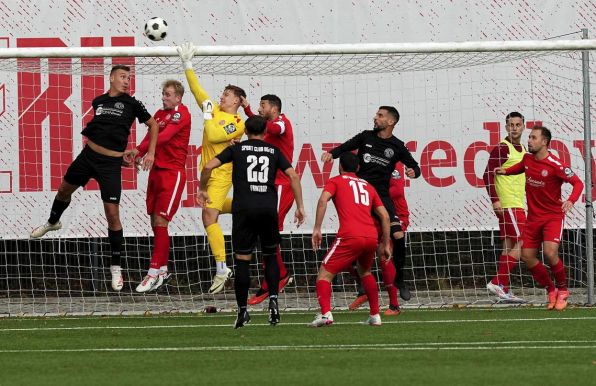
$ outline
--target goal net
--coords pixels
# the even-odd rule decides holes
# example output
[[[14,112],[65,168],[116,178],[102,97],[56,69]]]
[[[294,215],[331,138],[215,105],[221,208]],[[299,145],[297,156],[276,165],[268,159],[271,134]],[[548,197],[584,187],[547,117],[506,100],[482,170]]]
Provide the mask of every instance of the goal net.
[[[281,250],[292,280],[280,296],[280,306],[293,309],[318,308],[314,282],[324,250],[330,246],[339,224],[332,204],[324,222],[325,235],[322,252],[315,252],[309,247],[316,203],[326,181],[337,173],[337,163],[322,164],[320,154],[370,126],[379,105],[395,105],[402,116],[394,134],[404,142],[421,165],[422,177],[406,181],[406,197],[411,212],[407,238],[406,280],[414,296],[401,306],[488,305],[497,304],[485,285],[495,274],[501,247],[495,218],[482,178],[489,152],[505,135],[504,118],[511,110],[524,113],[528,129],[538,122],[553,129],[552,149],[585,181],[586,165],[595,163],[584,148],[582,50],[589,50],[593,74],[595,40],[567,40],[531,42],[439,43],[355,45],[199,47],[193,65],[202,85],[216,101],[226,84],[243,86],[253,107],[258,105],[261,95],[273,93],[281,97],[284,111],[294,125],[295,147],[293,165],[301,177],[308,221],[297,229],[287,215]],[[51,203],[68,165],[84,146],[80,131],[92,116],[91,100],[109,89],[108,73],[114,63],[132,66],[131,93],[152,112],[160,108],[161,82],[175,78],[187,84],[174,47],[88,47],[92,42],[81,40],[81,48],[54,48],[48,39],[19,39],[19,48],[0,49],[0,225],[0,315],[189,312],[201,311],[207,306],[233,310],[236,300],[230,283],[220,295],[207,294],[215,268],[195,201],[202,136],[202,115],[189,91],[182,100],[192,112],[193,122],[187,162],[187,182],[179,211],[170,224],[171,245],[170,264],[173,279],[156,293],[138,294],[134,290],[148,269],[152,246],[152,233],[145,207],[147,174],[123,168],[121,215],[125,233],[124,288],[120,293],[110,290],[109,249],[106,223],[97,184],[93,181],[73,195],[72,203],[62,217],[63,228],[36,241],[28,238],[30,231],[47,220]],[[586,238],[592,235],[586,228],[585,196],[567,217],[560,251],[568,273],[573,302],[584,303],[590,282]],[[530,303],[544,302],[544,290],[537,286],[522,263],[511,274],[512,291]],[[340,274],[333,283],[333,306],[346,307],[355,297],[356,285],[348,274]],[[228,264],[232,264],[229,215],[222,215],[219,219],[225,234]],[[258,251],[252,265],[253,291],[263,277]],[[146,128],[138,123],[132,127],[131,146],[143,139]],[[381,286],[382,305],[388,302]]]

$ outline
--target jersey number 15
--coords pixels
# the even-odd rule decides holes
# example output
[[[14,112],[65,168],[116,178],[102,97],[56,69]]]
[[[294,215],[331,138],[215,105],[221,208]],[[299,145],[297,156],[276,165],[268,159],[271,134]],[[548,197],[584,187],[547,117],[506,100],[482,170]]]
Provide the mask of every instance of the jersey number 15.
[[[361,204],[367,206],[369,205],[369,194],[365,187],[365,183],[358,181],[349,180],[349,184],[352,188],[354,196],[355,204]]]

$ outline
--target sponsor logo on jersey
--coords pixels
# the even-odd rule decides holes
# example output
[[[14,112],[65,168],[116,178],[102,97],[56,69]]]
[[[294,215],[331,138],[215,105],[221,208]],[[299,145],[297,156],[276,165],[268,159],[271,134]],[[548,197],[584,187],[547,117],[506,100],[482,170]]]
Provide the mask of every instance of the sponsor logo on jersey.
[[[365,163],[369,163],[371,160],[371,155],[369,153],[365,153],[363,156],[363,160]]]
[[[384,150],[384,154],[386,158],[392,158],[394,156],[394,152],[393,149],[389,148],[387,148]]]
[[[544,177],[548,176],[548,171],[544,169],[541,171],[541,175]]]
[[[95,113],[98,116],[102,114],[103,110],[102,106],[100,105],[97,109]]]
[[[172,117],[172,121],[179,121],[181,117],[181,114],[178,112],[176,112]]]
[[[365,163],[374,163],[383,166],[388,166],[389,164],[389,160],[376,156],[372,155],[368,153],[363,154],[363,159]]]
[[[543,181],[536,180],[530,177],[528,177],[527,180],[527,184],[528,184],[534,187],[543,187],[545,186],[545,182]]]

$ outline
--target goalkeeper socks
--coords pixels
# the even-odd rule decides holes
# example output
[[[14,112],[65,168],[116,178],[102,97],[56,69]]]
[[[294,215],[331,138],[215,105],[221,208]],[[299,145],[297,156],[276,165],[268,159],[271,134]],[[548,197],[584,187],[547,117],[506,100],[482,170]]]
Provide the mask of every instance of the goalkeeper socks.
[[[390,261],[381,261],[381,267],[383,282],[388,294],[389,298],[389,304],[395,307],[399,306],[397,295],[398,293],[394,283],[396,273],[394,264]]]
[[[240,309],[246,309],[248,296],[248,292],[250,284],[249,261],[243,260],[235,259],[235,265],[236,263],[235,272],[234,287],[236,298],[237,304]]]
[[[395,266],[396,272],[396,281],[399,282],[404,280],[404,269],[406,256],[406,252],[405,237],[398,239],[393,239],[393,261]]]
[[[114,230],[108,229],[108,236],[111,248],[111,265],[116,266],[121,266],[121,253],[124,240],[123,233],[123,229],[118,230]]]
[[[505,292],[509,292],[509,275],[512,269],[518,264],[518,260],[513,257],[509,255],[500,255],[499,262],[497,274],[491,281],[494,285],[502,285]]]
[[[277,297],[278,293],[279,284],[280,276],[280,271],[276,259],[276,255],[263,255],[263,259],[266,263],[265,278],[268,285],[270,298],[272,296]]]
[[[331,311],[331,282],[324,280],[316,280],[316,289],[317,297],[321,310],[321,314],[323,315],[330,311]]]
[[[567,290],[567,277],[565,268],[561,259],[559,259],[557,263],[551,266],[551,271],[555,279],[556,287],[561,290]]]
[[[534,279],[538,284],[546,289],[548,293],[549,293],[555,290],[554,284],[551,279],[547,270],[543,263],[539,261],[535,266],[529,269]]]
[[[71,201],[61,201],[57,199],[54,199],[51,209],[50,215],[48,221],[48,223],[53,225],[57,223],[61,217],[63,213],[69,205]]]
[[[370,273],[368,275],[361,277],[361,281],[368,298],[370,309],[370,315],[375,315],[379,313],[379,296],[377,284],[374,278]]]
[[[226,266],[225,262],[226,258],[225,246],[225,242],[223,234],[221,228],[218,223],[214,223],[206,227],[206,231],[209,244],[213,255],[217,263],[223,262],[223,270],[220,270],[220,264],[217,264],[217,274],[222,275],[226,273]]]
[[[157,226],[153,228],[154,230],[154,248],[152,257],[151,262],[151,268],[158,268],[162,266],[167,265],[168,261],[170,245],[170,240],[168,231],[168,227]]]

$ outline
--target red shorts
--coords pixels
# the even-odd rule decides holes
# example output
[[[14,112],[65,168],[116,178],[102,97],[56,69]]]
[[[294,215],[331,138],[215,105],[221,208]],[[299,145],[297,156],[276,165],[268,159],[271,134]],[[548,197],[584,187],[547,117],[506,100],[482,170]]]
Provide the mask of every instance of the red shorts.
[[[293,204],[294,200],[294,195],[289,179],[277,178],[275,182],[277,190],[278,196],[278,225],[279,231],[283,231],[284,221],[286,216],[289,212]]]
[[[564,224],[564,218],[552,218],[548,219],[540,219],[527,221],[523,231],[522,238],[523,243],[521,248],[539,248],[542,242],[550,241],[551,242],[560,243]]]
[[[371,268],[374,258],[376,249],[378,244],[376,238],[358,237],[343,238],[339,237],[335,239],[330,249],[325,256],[322,263],[322,267],[330,273],[335,274],[349,269],[356,260],[363,269],[368,270]]]
[[[183,190],[184,190],[186,182],[186,174],[184,170],[174,170],[153,168],[150,172],[148,180],[146,204],[147,206],[147,213],[161,216],[168,221],[172,219],[179,207]]]
[[[526,216],[525,212],[523,208],[503,208],[503,216],[497,215],[499,221],[500,235],[501,239],[509,238],[515,240],[516,242],[520,240],[524,228],[526,223]]]

